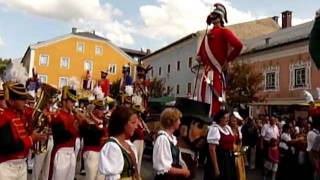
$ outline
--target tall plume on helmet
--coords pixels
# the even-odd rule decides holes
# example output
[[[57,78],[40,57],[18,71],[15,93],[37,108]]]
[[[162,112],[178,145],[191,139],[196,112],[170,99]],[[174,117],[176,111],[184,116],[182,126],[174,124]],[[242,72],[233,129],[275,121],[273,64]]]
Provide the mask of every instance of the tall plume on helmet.
[[[78,79],[76,77],[72,76],[69,80],[69,84],[70,88],[74,89],[75,90],[79,89],[80,85],[80,83]]]
[[[28,78],[28,74],[25,67],[18,61],[12,61],[7,67],[4,72],[4,76],[3,78],[4,82],[8,82],[10,81],[17,82],[21,83],[25,85]]]
[[[220,3],[215,3],[214,6],[215,8],[213,12],[220,14],[223,19],[224,19],[226,23],[228,23],[227,16],[227,12],[225,6]]]
[[[99,100],[103,100],[104,98],[104,94],[101,87],[100,86],[96,86],[93,91],[93,93],[96,99]]]

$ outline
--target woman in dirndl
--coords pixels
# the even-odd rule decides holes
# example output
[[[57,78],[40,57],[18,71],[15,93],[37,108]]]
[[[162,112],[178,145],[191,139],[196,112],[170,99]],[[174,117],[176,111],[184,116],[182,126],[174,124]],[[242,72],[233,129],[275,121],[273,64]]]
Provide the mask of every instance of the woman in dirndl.
[[[243,152],[242,147],[242,135],[241,130],[239,126],[238,121],[242,121],[243,119],[238,112],[234,111],[230,119],[230,123],[229,123],[233,133],[235,139],[234,146],[235,161],[236,167],[237,176],[237,180],[246,180],[245,164],[244,160],[244,156],[245,152]]]
[[[129,141],[138,125],[138,117],[129,107],[120,106],[112,113],[109,124],[109,133],[110,137],[107,142],[102,149],[100,153],[99,162],[99,172],[105,176],[105,180],[141,180],[137,167],[137,157],[134,145]]]
[[[182,117],[182,113],[178,109],[174,108],[167,108],[160,114],[160,121],[162,128],[158,133],[154,144],[153,153],[153,167],[156,172],[155,180],[182,180],[186,179],[190,176],[190,172],[184,161],[182,160],[181,153],[177,144],[177,140],[173,133],[179,129],[180,123],[180,118]]]
[[[205,164],[204,173],[204,180],[236,180],[237,178],[235,164],[234,147],[233,147],[235,140],[233,133],[228,123],[229,115],[227,111],[221,110],[214,116],[214,120],[213,124],[209,127],[209,129],[207,137],[207,141],[209,145],[207,159]]]

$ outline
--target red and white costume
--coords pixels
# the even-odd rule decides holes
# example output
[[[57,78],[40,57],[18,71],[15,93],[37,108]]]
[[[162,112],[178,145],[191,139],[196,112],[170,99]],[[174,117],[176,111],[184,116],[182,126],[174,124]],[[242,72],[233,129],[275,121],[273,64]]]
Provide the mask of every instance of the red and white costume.
[[[207,84],[206,79],[207,77],[212,83],[213,87],[220,97],[225,98],[225,81],[222,70],[223,71],[222,67],[228,63],[234,60],[239,54],[242,48],[242,44],[238,38],[229,30],[223,27],[219,27],[215,26],[204,38],[201,44],[200,48],[198,52],[198,56],[200,60],[203,64],[205,68],[201,78],[199,91],[198,100],[211,104],[211,115],[216,114],[220,109],[221,104],[215,96],[212,91],[209,85]]]

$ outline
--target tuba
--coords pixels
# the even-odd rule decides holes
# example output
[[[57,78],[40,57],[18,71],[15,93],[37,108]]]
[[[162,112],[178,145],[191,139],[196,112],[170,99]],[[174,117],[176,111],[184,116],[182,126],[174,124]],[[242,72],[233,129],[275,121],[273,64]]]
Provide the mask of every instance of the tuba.
[[[41,93],[35,106],[34,109],[32,116],[32,127],[34,132],[42,134],[49,134],[49,129],[48,125],[49,125],[48,119],[44,114],[43,112],[44,110],[50,102],[52,97],[54,97],[58,95],[59,94],[59,90],[47,84],[43,83],[41,86]],[[38,154],[42,152],[45,152],[47,148],[47,141],[45,142],[37,142],[34,146],[33,148],[34,152]]]

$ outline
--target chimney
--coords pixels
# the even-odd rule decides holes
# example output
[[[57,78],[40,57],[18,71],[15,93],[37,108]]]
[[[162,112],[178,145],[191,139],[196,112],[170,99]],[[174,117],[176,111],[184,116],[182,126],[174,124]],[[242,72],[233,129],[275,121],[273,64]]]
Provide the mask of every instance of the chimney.
[[[282,12],[282,29],[287,28],[292,26],[292,12],[287,10],[287,11]]]
[[[273,16],[272,18],[278,25],[278,21],[279,17],[277,16]]]
[[[77,28],[73,27],[72,29],[72,33],[76,33],[77,32]]]
[[[93,29],[92,34],[95,35],[95,30],[94,31]]]
[[[147,55],[151,53],[151,50],[149,49],[147,49],[146,53]]]

